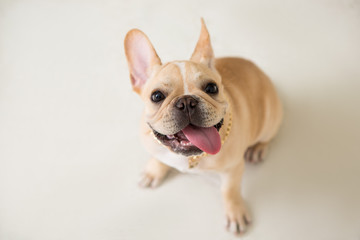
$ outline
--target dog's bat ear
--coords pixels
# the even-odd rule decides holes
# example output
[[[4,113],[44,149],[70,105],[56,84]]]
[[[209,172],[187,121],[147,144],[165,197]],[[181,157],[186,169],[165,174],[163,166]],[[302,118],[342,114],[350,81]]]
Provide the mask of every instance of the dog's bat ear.
[[[143,86],[149,78],[155,66],[161,65],[161,61],[156,52],[153,46],[146,35],[141,31],[137,29],[131,29],[127,34],[124,41],[124,47],[130,73],[130,77],[133,89],[135,92],[140,93]]]
[[[205,19],[201,18],[201,33],[194,51],[192,55],[190,60],[196,62],[201,63],[206,65],[210,68],[214,68],[214,56],[210,40],[210,36],[205,24],[204,20]]]

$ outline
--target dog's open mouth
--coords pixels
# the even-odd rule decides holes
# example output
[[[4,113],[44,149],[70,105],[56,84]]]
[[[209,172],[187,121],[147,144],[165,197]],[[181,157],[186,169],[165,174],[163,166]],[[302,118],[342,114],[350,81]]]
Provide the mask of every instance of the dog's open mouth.
[[[220,122],[212,127],[200,127],[190,124],[180,131],[172,135],[164,135],[154,130],[153,131],[155,136],[160,142],[166,146],[170,147],[172,151],[182,154],[186,156],[198,155],[204,152],[211,154],[215,154],[220,151],[221,145],[221,140],[220,136],[218,132],[223,124],[223,118]]]

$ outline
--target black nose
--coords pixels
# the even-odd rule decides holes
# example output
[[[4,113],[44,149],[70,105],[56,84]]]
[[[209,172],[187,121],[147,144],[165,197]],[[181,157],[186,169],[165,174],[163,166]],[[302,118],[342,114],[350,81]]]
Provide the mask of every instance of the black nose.
[[[198,102],[196,99],[190,96],[184,96],[180,98],[179,98],[177,102],[175,103],[175,107],[181,111],[186,112],[190,115],[193,114],[194,111]]]

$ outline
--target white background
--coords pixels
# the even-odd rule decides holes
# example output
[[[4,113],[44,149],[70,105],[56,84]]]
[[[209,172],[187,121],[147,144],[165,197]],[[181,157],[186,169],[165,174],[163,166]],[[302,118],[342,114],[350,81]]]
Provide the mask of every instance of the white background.
[[[200,31],[200,16],[204,17],[211,35],[215,54],[219,56],[241,56],[253,60],[272,78],[284,103],[285,121],[265,163],[255,166],[247,165],[243,183],[243,193],[255,221],[243,239],[301,240],[306,239],[360,239],[360,110],[360,2],[355,0],[329,1],[237,1],[195,1],[191,0],[173,1],[120,0],[90,1],[0,1],[0,239],[4,240],[155,239],[236,239],[224,230],[224,218],[217,178],[172,173],[168,181],[156,190],[142,190],[137,187],[138,176],[148,156],[140,144],[138,137],[138,121],[143,107],[139,97],[132,92],[123,50],[123,40],[127,31],[136,26],[147,33],[163,61],[186,59],[191,55]]]

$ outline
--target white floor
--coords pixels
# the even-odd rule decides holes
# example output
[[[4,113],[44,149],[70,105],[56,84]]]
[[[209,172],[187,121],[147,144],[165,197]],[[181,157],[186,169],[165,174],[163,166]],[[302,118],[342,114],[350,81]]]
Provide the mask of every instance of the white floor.
[[[279,91],[285,106],[286,116],[281,132],[273,144],[266,163],[256,166],[247,165],[242,191],[254,217],[254,223],[243,239],[304,240],[338,239],[347,240],[360,239],[360,93],[360,2],[355,0],[305,1],[237,1],[148,1],[144,0],[124,1],[119,0],[91,1],[21,1],[1,0],[0,5],[0,240],[9,240],[150,239],[236,239],[224,230],[224,221],[217,180],[211,177],[172,174],[167,182],[157,190],[142,190],[137,187],[138,176],[148,156],[141,146],[138,137],[138,124],[143,102],[131,90],[123,49],[123,38],[129,29],[138,27],[148,34],[163,61],[187,59],[191,54],[200,31],[200,15],[206,19],[216,56],[242,56],[253,60],[272,78]]]

